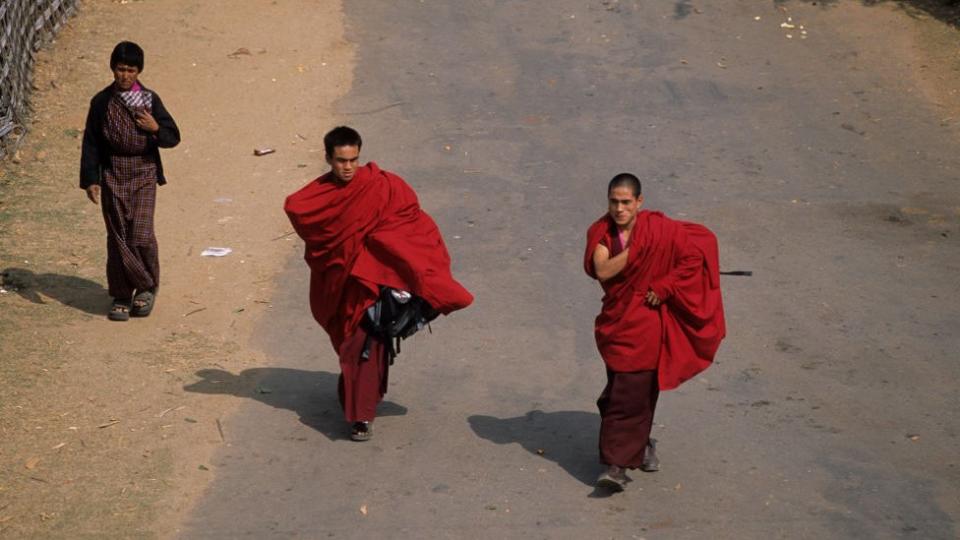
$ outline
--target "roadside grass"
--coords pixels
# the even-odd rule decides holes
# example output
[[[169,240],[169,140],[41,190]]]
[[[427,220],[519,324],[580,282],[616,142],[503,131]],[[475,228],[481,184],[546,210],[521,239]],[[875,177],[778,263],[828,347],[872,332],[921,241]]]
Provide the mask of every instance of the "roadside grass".
[[[0,433],[0,538],[147,538],[155,536],[159,502],[172,490],[185,446],[211,440],[213,421],[191,403],[183,389],[197,369],[217,364],[241,349],[232,343],[215,342],[197,332],[171,331],[140,343],[122,342],[122,334],[88,335],[105,327],[89,324],[105,315],[109,305],[104,274],[105,236],[99,208],[88,201],[77,185],[80,136],[76,111],[66,112],[64,102],[82,102],[81,71],[56,67],[47,51],[41,53],[35,86],[51,89],[48,78],[59,72],[59,90],[35,92],[33,122],[19,149],[18,159],[0,161]],[[208,470],[191,463],[194,475],[209,475]]]

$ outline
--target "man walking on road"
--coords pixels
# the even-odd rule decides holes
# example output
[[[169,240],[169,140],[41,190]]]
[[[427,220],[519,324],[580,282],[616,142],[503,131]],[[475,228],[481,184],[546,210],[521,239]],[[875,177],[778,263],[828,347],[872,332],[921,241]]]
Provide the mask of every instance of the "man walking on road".
[[[361,136],[355,130],[341,125],[324,136],[326,158],[331,170],[287,198],[284,208],[296,231],[305,243],[305,258],[311,270],[310,301],[313,316],[328,334],[340,360],[339,397],[346,419],[351,424],[351,439],[359,441],[370,440],[377,406],[387,389],[388,370],[394,356],[393,339],[405,337],[439,314],[447,314],[470,305],[474,297],[451,276],[449,256],[439,230],[432,218],[421,210],[415,193],[400,177],[381,169],[372,161],[360,167]]]
[[[640,211],[643,201],[640,181],[632,174],[624,173],[613,177],[608,186],[608,214],[596,221],[588,230],[584,262],[586,274],[600,281],[604,292],[603,307],[595,322],[595,338],[607,370],[607,384],[597,403],[601,416],[599,444],[601,460],[607,467],[598,480],[597,487],[622,492],[627,482],[626,469],[658,470],[659,464],[650,434],[659,392],[672,389],[709,366],[726,331],[719,285],[718,250],[715,235],[700,225],[672,220],[659,212]]]
[[[157,93],[141,84],[139,76],[144,66],[144,50],[135,43],[125,41],[116,45],[110,57],[110,66],[115,82],[96,94],[91,100],[83,136],[80,169],[80,185],[92,202],[101,206],[107,233],[107,282],[113,302],[107,318],[117,321],[127,321],[132,316],[146,317],[151,313],[158,292],[160,265],[154,223],[157,186],[166,183],[159,148],[172,148],[180,142],[180,132],[173,118],[167,111]]]

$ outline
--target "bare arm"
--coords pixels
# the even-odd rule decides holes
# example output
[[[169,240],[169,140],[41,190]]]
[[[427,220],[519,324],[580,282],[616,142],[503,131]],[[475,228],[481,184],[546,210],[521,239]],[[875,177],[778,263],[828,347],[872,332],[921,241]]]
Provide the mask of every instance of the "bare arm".
[[[625,249],[620,253],[613,257],[610,256],[609,249],[602,244],[598,244],[594,252],[593,257],[594,269],[598,279],[601,281],[605,281],[614,277],[620,273],[625,267],[627,263],[629,255],[629,248]]]

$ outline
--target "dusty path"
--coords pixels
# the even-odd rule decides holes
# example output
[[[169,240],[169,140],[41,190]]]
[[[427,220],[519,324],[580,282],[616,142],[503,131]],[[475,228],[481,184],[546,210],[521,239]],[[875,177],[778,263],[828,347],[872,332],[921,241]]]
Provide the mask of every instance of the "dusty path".
[[[262,343],[280,363],[241,371],[206,370],[188,392],[234,395],[242,401],[228,445],[211,460],[218,476],[181,531],[182,537],[683,538],[955,538],[959,518],[956,398],[958,329],[955,304],[958,230],[957,137],[945,95],[916,62],[935,64],[918,40],[928,29],[892,10],[732,1],[703,4],[568,1],[535,3],[348,3],[345,18],[359,52],[353,91],[338,106],[366,136],[365,156],[409,178],[449,239],[457,273],[478,301],[407,345],[391,375],[391,389],[372,443],[345,441],[335,395],[336,363],[324,337],[310,324],[304,299],[307,277],[295,245],[275,299],[281,323],[261,326]],[[649,205],[711,226],[720,236],[725,267],[753,269],[754,278],[725,280],[730,336],[714,369],[663,399],[655,435],[661,440],[663,470],[654,476],[637,473],[627,494],[594,499],[597,415],[593,403],[603,383],[590,327],[601,294],[579,269],[584,229],[603,209],[603,182],[623,168],[644,174]],[[937,75],[955,67],[940,62]]]
[[[280,0],[255,9],[245,2],[89,3],[40,68],[39,119],[20,166],[5,168],[2,187],[0,261],[10,293],[0,295],[0,349],[11,361],[0,366],[0,535],[15,537],[306,537],[639,538],[956,537],[958,498],[956,393],[958,227],[956,58],[942,44],[953,34],[888,9],[729,0],[708,5],[564,0],[539,3],[345,2]],[[477,303],[404,346],[374,441],[361,445],[345,441],[335,399],[336,361],[305,306],[306,273],[279,209],[282,196],[321,170],[319,134],[336,120],[353,123],[366,135],[365,156],[409,178],[447,236],[458,276],[476,293]],[[602,182],[620,168],[644,173],[649,206],[712,225],[723,242],[723,265],[755,270],[754,278],[725,281],[730,336],[714,369],[663,400],[655,435],[661,440],[663,471],[635,477],[629,492],[615,498],[592,498],[597,418],[593,404],[604,377],[589,329],[601,295],[578,269],[583,230],[602,210]],[[105,82],[104,60],[117,39],[133,37],[148,49],[146,81],[158,90],[183,127],[185,143],[164,156],[172,182],[161,191],[160,240],[166,280],[156,316],[121,327],[104,322],[99,217],[75,189],[76,137],[89,96]],[[224,260],[199,259],[199,250],[213,244],[236,249]],[[280,149],[275,155],[254,159],[251,149],[264,144]]]
[[[5,166],[0,268],[4,273],[4,293],[0,298],[3,397],[0,406],[0,537],[125,537],[154,534],[176,522],[178,513],[212,476],[207,458],[229,425],[217,419],[235,404],[232,400],[183,392],[199,367],[235,368],[272,363],[248,344],[253,321],[271,317],[270,295],[276,274],[290,254],[283,235],[290,230],[282,211],[282,198],[322,164],[322,132],[332,123],[330,104],[350,88],[351,50],[343,40],[338,2],[307,0],[252,2],[167,0],[126,2],[88,2],[38,64],[35,124],[21,152],[23,163]],[[78,138],[90,97],[111,80],[107,61],[113,45],[124,38],[139,42],[146,50],[145,83],[159,92],[183,131],[183,144],[163,154],[169,184],[160,190],[157,216],[162,268],[162,292],[152,317],[120,325],[105,320],[103,231],[99,212],[77,188]],[[234,254],[221,259],[200,258],[201,249],[210,246],[231,246]],[[277,154],[255,158],[251,151],[260,145],[276,148]]]

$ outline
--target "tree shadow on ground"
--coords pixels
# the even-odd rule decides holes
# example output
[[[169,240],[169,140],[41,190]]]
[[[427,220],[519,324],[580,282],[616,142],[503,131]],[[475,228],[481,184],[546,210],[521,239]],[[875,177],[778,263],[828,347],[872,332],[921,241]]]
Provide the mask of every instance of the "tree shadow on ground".
[[[859,0],[862,5],[870,7],[888,4],[895,5],[911,17],[929,16],[960,29],[960,0]],[[795,1],[827,8],[840,4],[840,0],[772,0],[776,6],[785,5]]]
[[[570,475],[587,486],[593,486],[603,467],[598,460],[598,435],[600,423],[599,414],[582,411],[566,411],[548,412],[533,410],[522,416],[504,419],[482,415],[473,415],[468,418],[469,425],[478,436],[498,444],[518,443],[529,452],[556,463]],[[604,492],[595,491],[589,496],[604,496]]]
[[[198,393],[228,395],[252,399],[273,407],[292,411],[298,414],[301,422],[323,434],[330,440],[347,439],[349,434],[337,397],[338,374],[321,371],[310,371],[288,368],[251,368],[236,374],[220,369],[205,369],[195,372],[201,380],[183,387],[185,391]],[[406,407],[384,400],[377,408],[377,417],[406,415]]]
[[[95,315],[107,315],[110,305],[108,291],[99,283],[77,276],[46,273],[37,274],[30,270],[10,267],[0,272],[0,283],[6,289],[35,304],[47,304],[41,295],[54,299],[64,305]]]

